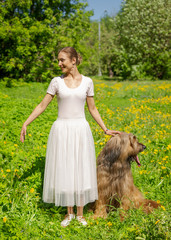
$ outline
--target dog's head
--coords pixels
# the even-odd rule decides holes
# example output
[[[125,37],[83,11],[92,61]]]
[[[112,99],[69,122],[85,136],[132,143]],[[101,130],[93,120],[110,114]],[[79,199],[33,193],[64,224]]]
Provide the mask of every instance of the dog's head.
[[[136,136],[131,133],[127,134],[129,133],[122,132],[122,133],[115,136],[110,139],[105,146],[103,151],[106,164],[108,162],[110,165],[111,166],[114,162],[119,161],[123,164],[126,162],[136,161],[136,162],[140,167],[140,163],[138,157],[138,153],[143,151],[146,147],[141,143],[139,143],[136,137]]]

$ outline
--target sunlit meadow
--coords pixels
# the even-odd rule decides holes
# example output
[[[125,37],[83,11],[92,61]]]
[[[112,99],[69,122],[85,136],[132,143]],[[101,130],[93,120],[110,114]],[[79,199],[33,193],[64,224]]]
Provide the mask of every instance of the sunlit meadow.
[[[0,143],[1,145],[0,156],[1,160],[0,169],[0,188],[1,192],[0,203],[1,206],[0,211],[1,216],[0,221],[1,230],[0,235],[1,239],[105,239],[117,239],[170,239],[169,227],[170,219],[170,215],[169,211],[171,198],[170,191],[170,160],[171,140],[170,136],[171,104],[171,84],[167,81],[141,82],[119,82],[99,80],[93,79],[95,88],[95,99],[96,105],[107,127],[111,129],[128,132],[132,132],[147,147],[145,151],[139,154],[139,158],[142,166],[138,167],[136,163],[132,163],[132,170],[135,184],[145,196],[145,197],[156,201],[161,204],[160,208],[156,210],[151,214],[147,215],[140,210],[130,210],[129,215],[124,222],[120,222],[118,210],[110,212],[107,219],[101,219],[93,220],[91,217],[93,213],[88,210],[88,205],[84,209],[85,216],[88,222],[88,227],[83,227],[75,220],[66,228],[61,228],[60,223],[66,213],[66,208],[56,207],[52,204],[47,204],[42,202],[42,189],[47,139],[52,123],[56,120],[57,114],[57,103],[55,98],[47,109],[41,116],[28,126],[26,140],[23,145],[19,140],[20,131],[23,123],[32,111],[45,95],[48,84],[32,83],[23,83],[10,89],[6,88],[1,83],[1,91],[0,100],[1,106],[0,110],[1,120],[0,119],[1,133]],[[88,108],[86,106],[86,116],[91,127],[94,138],[96,151],[97,156],[110,137],[104,134],[103,132],[88,112]]]

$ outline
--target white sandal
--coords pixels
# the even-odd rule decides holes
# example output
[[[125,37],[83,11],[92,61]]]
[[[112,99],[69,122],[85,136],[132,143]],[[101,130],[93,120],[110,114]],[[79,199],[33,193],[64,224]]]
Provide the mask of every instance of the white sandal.
[[[85,226],[86,224],[87,226],[87,223],[84,217],[82,216],[77,216],[76,218],[81,224]]]
[[[75,218],[75,214],[69,214],[67,215],[66,215],[64,220],[61,222],[61,226],[64,227],[68,226],[70,224],[71,220]]]

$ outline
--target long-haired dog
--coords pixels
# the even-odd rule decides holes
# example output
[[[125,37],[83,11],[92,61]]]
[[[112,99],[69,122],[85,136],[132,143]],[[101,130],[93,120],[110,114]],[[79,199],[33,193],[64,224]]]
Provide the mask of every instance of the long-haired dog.
[[[146,147],[141,143],[139,143],[135,135],[122,132],[122,133],[110,138],[99,155],[97,159],[97,175],[98,193],[99,197],[95,204],[95,211],[94,218],[101,217],[105,218],[109,209],[109,206],[114,206],[114,208],[120,208],[126,211],[130,208],[138,208],[142,207],[143,211],[150,213],[153,209],[159,206],[155,201],[145,199],[140,191],[135,187],[131,170],[131,161],[136,161],[140,167],[140,163],[138,157],[138,153],[143,151]],[[121,220],[123,220],[124,216],[122,213]]]

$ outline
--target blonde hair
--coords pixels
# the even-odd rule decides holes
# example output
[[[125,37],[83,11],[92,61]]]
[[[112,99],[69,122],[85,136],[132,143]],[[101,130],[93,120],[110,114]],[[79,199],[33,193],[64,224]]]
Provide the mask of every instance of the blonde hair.
[[[73,47],[65,47],[61,49],[58,53],[59,55],[60,52],[64,52],[68,54],[70,59],[72,60],[75,56],[76,59],[76,65],[78,65],[82,62],[82,58],[80,54],[78,53],[77,52]]]

